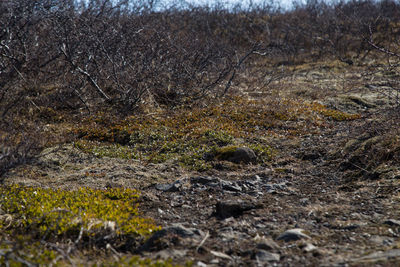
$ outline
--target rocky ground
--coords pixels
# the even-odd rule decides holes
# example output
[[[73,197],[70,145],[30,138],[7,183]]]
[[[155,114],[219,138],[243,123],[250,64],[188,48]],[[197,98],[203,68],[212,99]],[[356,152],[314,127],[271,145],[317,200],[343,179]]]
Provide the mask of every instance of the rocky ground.
[[[291,138],[271,137],[270,144],[278,153],[270,164],[234,163],[228,160],[216,163],[213,169],[203,172],[190,171],[172,161],[158,164],[129,159],[101,158],[83,152],[68,143],[46,149],[34,164],[13,169],[5,178],[5,183],[21,183],[28,185],[72,189],[83,186],[99,188],[116,187],[131,187],[141,190],[140,211],[147,217],[153,218],[163,228],[142,245],[113,252],[118,256],[129,253],[156,259],[172,258],[173,262],[181,264],[190,261],[196,266],[392,266],[400,265],[400,165],[389,158],[370,168],[362,164],[364,159],[375,160],[373,147],[380,145],[385,149],[384,136],[398,126],[399,112],[387,109],[390,102],[387,97],[364,86],[353,86],[351,91],[337,90],[319,99],[321,93],[317,90],[304,91],[316,80],[322,80],[317,86],[319,90],[331,82],[330,71],[299,75],[296,80],[297,88],[289,93],[316,98],[325,104],[343,111],[361,114],[361,119],[346,121],[331,121],[317,134],[302,135]],[[343,75],[346,85],[357,80]],[[392,136],[396,145],[400,144],[398,132]],[[396,154],[399,148],[386,147]],[[248,95],[260,97],[257,92],[252,91]],[[338,88],[344,86],[337,81]],[[363,78],[364,85],[369,83]]]

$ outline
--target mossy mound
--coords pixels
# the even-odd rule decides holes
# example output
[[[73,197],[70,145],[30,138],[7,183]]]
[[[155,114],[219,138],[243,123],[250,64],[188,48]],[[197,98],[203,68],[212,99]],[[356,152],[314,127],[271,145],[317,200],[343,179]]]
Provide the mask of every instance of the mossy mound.
[[[344,147],[340,156],[345,158],[346,160],[342,162],[341,167],[344,170],[348,172],[348,176],[353,178],[351,179],[362,177],[372,179],[392,179],[400,177],[400,168],[393,166],[399,166],[400,162],[400,141],[398,129],[394,129],[384,134],[370,137],[367,134],[356,139],[349,140]]]
[[[252,149],[245,147],[231,146],[228,146],[217,149],[215,153],[215,158],[218,160],[224,160],[229,161],[235,163],[256,163],[257,159],[257,157],[255,153]]]

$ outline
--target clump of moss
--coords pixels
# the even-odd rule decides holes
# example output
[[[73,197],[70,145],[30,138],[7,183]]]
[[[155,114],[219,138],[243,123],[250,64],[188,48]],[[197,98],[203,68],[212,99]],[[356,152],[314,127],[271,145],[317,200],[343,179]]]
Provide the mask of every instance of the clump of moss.
[[[216,149],[215,154],[215,158],[219,160],[228,160],[228,159],[233,157],[235,152],[237,151],[238,147],[238,146],[233,145],[231,146],[227,146],[220,148]]]
[[[33,233],[44,238],[50,235],[70,237],[69,236],[78,234],[82,228],[89,237],[98,234],[102,234],[101,229],[112,229],[116,234],[123,235],[146,236],[159,228],[148,219],[144,219],[138,216],[137,202],[138,194],[135,190],[125,189],[120,189],[96,190],[88,188],[84,188],[74,191],[69,191],[27,187],[16,185],[0,187],[0,207],[6,213],[11,215],[17,223],[16,226],[25,231]]]
[[[0,219],[0,253],[5,253],[0,255],[0,265],[19,266],[34,265],[46,266],[50,264],[69,264],[71,260],[80,262],[79,255],[71,254],[66,257],[62,252],[63,248],[71,246],[71,240],[74,240],[73,247],[86,247],[85,253],[91,253],[93,246],[101,247],[105,244],[101,240],[115,241],[116,246],[134,240],[141,242],[152,233],[160,229],[152,220],[140,217],[138,211],[138,192],[130,189],[116,188],[104,190],[98,190],[87,188],[71,191],[39,188],[16,185],[0,186],[0,208],[2,212]],[[132,257],[125,260],[103,264],[107,266],[130,266],[131,262],[134,266],[172,266],[170,262],[155,262],[137,257]],[[108,262],[104,257],[100,262]]]

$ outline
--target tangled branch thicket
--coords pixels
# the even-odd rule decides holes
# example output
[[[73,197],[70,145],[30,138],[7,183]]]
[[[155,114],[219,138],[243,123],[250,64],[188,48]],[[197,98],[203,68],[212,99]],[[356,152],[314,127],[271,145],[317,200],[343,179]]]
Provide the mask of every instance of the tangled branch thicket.
[[[267,62],[275,66],[333,57],[349,64],[360,62],[381,53],[389,58],[382,71],[395,70],[399,61],[400,4],[393,0],[376,1],[366,0],[357,0],[328,4],[318,0],[296,5],[291,11],[284,11],[274,6],[272,2],[249,8],[239,7],[228,9],[219,4],[212,7],[199,7],[180,4],[165,8],[155,7],[157,2],[126,0],[121,1],[99,0],[82,1],[64,0],[22,0],[0,2],[0,131],[2,147],[16,131],[32,132],[42,118],[56,120],[59,111],[75,114],[89,113],[100,110],[114,111],[119,114],[126,114],[138,109],[142,104],[169,107],[192,104],[208,97],[226,96],[239,73],[244,70],[265,77],[275,75],[267,70],[252,71],[253,62]],[[15,166],[6,159],[28,157],[29,152],[0,157],[0,168],[2,172],[10,166]],[[15,141],[15,146],[36,142],[20,141],[32,138],[29,134]],[[399,84],[393,79],[389,83],[399,92]]]

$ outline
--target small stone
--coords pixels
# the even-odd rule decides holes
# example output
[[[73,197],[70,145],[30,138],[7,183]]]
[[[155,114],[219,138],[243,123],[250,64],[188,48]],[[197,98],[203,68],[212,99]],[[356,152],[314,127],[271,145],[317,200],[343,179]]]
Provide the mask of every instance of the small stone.
[[[303,251],[309,253],[309,252],[313,252],[317,250],[317,247],[310,243],[306,243],[302,248]]]
[[[210,253],[215,256],[221,258],[225,259],[232,260],[232,259],[233,258],[228,255],[224,253],[216,251],[212,251],[211,249]]]
[[[169,184],[159,184],[155,185],[155,188],[158,190],[166,192],[176,192],[180,190],[181,190],[183,183],[181,180],[178,180],[174,182]]]
[[[202,267],[207,267],[207,264],[204,263],[200,261],[198,261],[195,266]]]
[[[194,228],[187,228],[182,225],[177,223],[178,224],[173,224],[170,226],[159,231],[160,232],[164,230],[169,233],[173,233],[184,238],[187,237],[189,237],[197,235],[201,236],[203,235],[202,231]]]
[[[264,263],[274,261],[279,261],[280,259],[280,255],[276,253],[272,253],[261,249],[257,251],[255,257],[258,263]]]
[[[257,247],[258,249],[267,250],[272,250],[279,249],[279,245],[272,240],[273,239],[267,238],[261,238],[257,243]]]
[[[299,228],[295,228],[295,229],[288,230],[281,234],[277,239],[278,240],[282,240],[286,242],[295,241],[302,239],[310,239],[311,237],[303,233],[304,230]]]
[[[306,206],[309,205],[309,198],[301,198],[303,199],[299,199],[301,200],[299,201],[302,206]]]
[[[242,191],[242,188],[238,185],[235,183],[234,183],[227,181],[221,180],[220,183],[222,187],[222,189],[229,191],[238,192]]]
[[[260,206],[253,203],[247,202],[240,200],[227,200],[225,201],[221,201],[217,202],[216,207],[216,216],[217,216],[223,219],[228,218],[232,216],[238,216],[242,215],[244,211],[247,211],[261,207]]]

